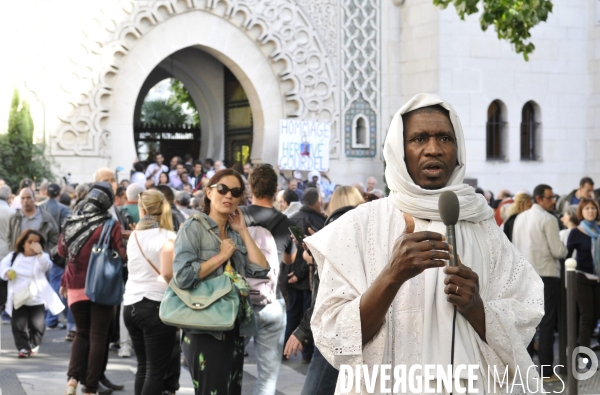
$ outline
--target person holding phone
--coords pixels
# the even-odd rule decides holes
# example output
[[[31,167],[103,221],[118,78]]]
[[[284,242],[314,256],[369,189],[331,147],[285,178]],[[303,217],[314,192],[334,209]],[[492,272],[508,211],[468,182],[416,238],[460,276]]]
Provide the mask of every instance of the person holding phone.
[[[8,282],[8,297],[5,311],[11,316],[11,327],[19,358],[27,358],[38,353],[45,330],[45,315],[46,305],[53,314],[59,313],[65,308],[58,296],[52,289],[46,278],[46,274],[53,265],[48,254],[43,251],[46,241],[40,232],[32,229],[25,229],[16,240],[15,250],[4,258],[0,263],[0,278]],[[21,295],[28,287],[30,291],[30,295],[25,301],[21,300]],[[23,303],[17,307],[16,303]]]
[[[328,362],[315,346],[301,394],[305,395],[320,394],[334,394],[339,371]],[[318,293],[320,281],[318,271],[314,270],[312,285],[312,299],[310,308],[306,311],[300,324],[291,335],[284,350],[284,354],[289,358],[293,352],[295,356],[298,350],[303,351],[306,345],[315,344],[310,324],[315,303]],[[334,191],[327,210],[329,214],[324,226],[326,227],[365,201],[358,189],[352,186],[341,186]],[[304,249],[304,260],[314,268],[314,258],[304,242],[304,237],[299,228],[290,228],[296,240]],[[316,233],[309,227],[307,236],[311,236]]]
[[[304,249],[299,245],[297,254],[293,264],[284,266],[283,274],[280,278],[280,284],[286,284],[288,292],[287,318],[285,338],[285,345],[293,332],[297,328],[306,312],[311,307],[312,295],[310,284],[310,279],[313,266],[309,266],[303,256]],[[323,228],[326,218],[322,211],[322,200],[318,189],[314,188],[307,188],[304,193],[300,210],[290,217],[290,218],[300,230],[302,235],[309,235],[309,227],[315,232]],[[312,360],[313,344],[307,344],[302,351],[302,363],[308,363]]]
[[[175,257],[173,263],[173,279],[180,288],[189,289],[197,286],[201,282],[223,274],[228,261],[238,275],[260,278],[266,278],[270,268],[263,254],[252,238],[247,228],[242,214],[238,207],[244,195],[244,182],[240,174],[230,168],[219,171],[211,178],[205,191],[204,212],[193,215],[184,222],[177,235],[175,242]],[[244,358],[244,336],[255,336],[257,332],[252,306],[247,297],[240,296],[240,310],[234,328],[224,332],[183,329],[182,336],[182,348],[195,388],[195,395],[227,394],[232,395],[241,394],[241,388]]]

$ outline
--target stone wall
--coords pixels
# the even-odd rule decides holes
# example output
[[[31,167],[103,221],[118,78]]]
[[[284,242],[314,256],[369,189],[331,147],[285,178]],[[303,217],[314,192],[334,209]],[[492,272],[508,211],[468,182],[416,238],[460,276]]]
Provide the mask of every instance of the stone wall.
[[[526,63],[521,55],[517,55],[507,43],[498,40],[492,27],[486,32],[481,31],[477,15],[461,21],[453,8],[440,12],[439,33],[439,94],[452,103],[459,113],[467,141],[467,177],[478,179],[478,185],[495,193],[502,188],[508,188],[514,192],[525,189],[531,192],[536,184],[547,183],[560,193],[567,193],[578,185],[579,179],[591,170],[589,158],[586,168],[586,147],[590,143],[586,115],[588,107],[587,84],[587,25],[580,23],[588,18],[588,0],[578,0],[567,3],[557,2],[547,22],[535,28],[531,37],[537,49]],[[533,100],[539,107],[539,131],[543,134],[538,161],[522,161],[520,155],[520,127],[523,104]],[[486,160],[486,123],[488,105],[497,98],[504,104],[506,124],[504,128],[506,153],[506,160]]]

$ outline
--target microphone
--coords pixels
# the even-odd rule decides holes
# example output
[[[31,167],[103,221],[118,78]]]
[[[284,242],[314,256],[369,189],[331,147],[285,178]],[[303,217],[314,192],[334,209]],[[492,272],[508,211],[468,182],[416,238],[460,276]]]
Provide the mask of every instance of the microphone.
[[[438,207],[441,219],[447,228],[447,241],[452,247],[452,252],[453,258],[449,260],[449,266],[457,266],[457,253],[455,227],[458,221],[460,210],[460,206],[457,195],[451,191],[445,191],[440,196],[438,203]],[[455,330],[457,311],[456,304],[454,307],[451,341],[451,364],[454,372],[454,359],[455,337]]]
[[[452,253],[453,257],[449,262],[449,266],[457,266],[457,252],[455,226],[458,221],[460,211],[460,207],[457,195],[451,191],[445,191],[440,196],[438,203],[438,207],[441,219],[447,228],[446,235],[447,233],[447,242],[451,245],[453,249]]]

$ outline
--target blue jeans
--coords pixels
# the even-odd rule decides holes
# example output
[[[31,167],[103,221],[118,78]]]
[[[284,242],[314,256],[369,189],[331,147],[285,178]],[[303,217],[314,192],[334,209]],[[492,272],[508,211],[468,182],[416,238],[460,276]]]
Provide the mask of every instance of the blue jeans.
[[[48,273],[48,279],[49,283],[54,291],[59,295],[59,290],[62,277],[65,271],[65,269],[54,264],[51,268]],[[68,307],[67,300],[61,297],[61,300],[65,306],[65,310],[63,312],[67,318],[67,331],[76,331],[75,324],[71,311]],[[45,321],[47,327],[55,327],[58,323],[59,319],[59,315],[52,315],[49,310],[46,310],[46,314]]]
[[[317,347],[314,347],[314,353],[308,369],[304,385],[302,390],[301,395],[332,395],[334,394],[339,372],[322,356]]]
[[[253,306],[258,329],[258,335],[254,337],[254,342],[257,361],[258,377],[253,389],[253,395],[274,395],[276,392],[276,386],[282,359],[286,324],[286,318],[285,301],[279,294],[279,298],[272,303],[264,306]]]

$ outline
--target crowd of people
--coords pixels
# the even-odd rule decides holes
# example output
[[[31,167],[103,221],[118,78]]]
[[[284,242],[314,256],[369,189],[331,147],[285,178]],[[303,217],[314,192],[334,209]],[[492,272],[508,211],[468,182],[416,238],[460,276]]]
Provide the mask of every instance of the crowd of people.
[[[289,227],[298,227],[309,236],[357,205],[384,197],[374,176],[354,186],[334,186],[326,174],[310,171],[305,180],[297,170],[287,176],[267,164],[245,165],[237,171],[224,168],[221,161],[172,158],[170,168],[164,165],[162,155],[157,152],[152,163],[135,162],[129,178],[120,181],[116,172],[104,167],[95,172],[90,183],[61,185],[24,178],[13,195],[10,187],[0,179],[0,276],[3,280],[0,297],[3,319],[10,320],[18,357],[27,358],[38,354],[45,330],[66,329],[65,340],[72,342],[66,394],[74,394],[78,384],[89,394],[104,394],[124,388],[105,377],[109,347],[117,347],[119,357],[136,356],[138,364],[135,385],[135,394],[173,394],[179,389],[180,359],[182,354],[199,393],[236,393],[240,388],[245,345],[253,337],[259,372],[254,394],[274,394],[280,363],[300,350],[303,363],[311,363],[306,393],[313,393],[323,374],[329,374],[330,385],[335,386],[337,371],[314,349],[310,321],[319,279],[312,258],[290,234]],[[172,278],[181,288],[192,288],[200,281],[222,275],[227,261],[232,262],[233,269],[247,277],[270,278],[273,295],[267,304],[248,303],[246,326],[241,322],[232,331],[210,332],[164,325],[157,311]],[[86,278],[93,251],[104,237],[125,266],[124,293],[121,305],[106,305],[92,301],[86,291]],[[268,248],[259,249],[248,231],[264,227],[274,242],[271,263],[267,265]],[[29,287],[33,296],[23,302],[18,297]],[[243,209],[235,222],[230,216],[239,212]],[[207,222],[209,229],[204,228],[199,218]],[[231,360],[223,359],[224,354],[231,354]]]
[[[118,346],[120,357],[137,357],[135,395],[172,394],[179,390],[180,354],[184,358],[197,394],[240,394],[246,346],[253,337],[259,371],[253,394],[274,394],[281,363],[300,351],[303,363],[310,363],[302,394],[334,394],[340,362],[350,361],[357,350],[338,342],[336,336],[356,336],[356,320],[362,325],[362,347],[384,341],[402,328],[377,335],[394,298],[378,295],[372,284],[386,288],[381,275],[335,257],[355,252],[358,256],[372,251],[371,260],[382,254],[375,242],[390,237],[415,242],[428,227],[421,218],[434,220],[426,211],[411,213],[411,209],[432,195],[412,191],[413,182],[424,188],[419,191],[439,190],[455,179],[436,185],[426,183],[445,166],[434,164],[426,169],[427,178],[419,178],[408,154],[418,153],[419,140],[407,140],[407,162],[388,151],[386,177],[392,193],[388,200],[374,176],[350,186],[336,185],[325,174],[317,172],[284,174],[269,164],[247,164],[236,169],[225,168],[222,161],[173,157],[168,168],[161,153],[155,153],[151,163],[135,162],[129,179],[118,180],[117,173],[107,168],[98,169],[88,184],[62,185],[23,178],[15,195],[0,179],[0,247],[3,317],[10,320],[18,358],[27,358],[39,352],[45,329],[66,329],[66,340],[72,342],[65,394],[74,394],[80,384],[85,394],[107,393],[124,388],[105,377],[110,344]],[[479,211],[494,220],[543,281],[543,316],[528,350],[531,356],[537,353],[540,365],[554,366],[554,346],[560,291],[560,260],[573,255],[577,261],[577,301],[580,313],[578,344],[589,347],[600,316],[600,212],[593,180],[585,177],[576,190],[558,199],[550,186],[542,184],[514,195],[503,189],[496,200],[490,192],[477,190],[486,200],[474,197]],[[188,292],[229,276],[239,306],[232,327],[214,329],[164,323],[161,303],[169,289]],[[94,301],[89,291],[88,269],[103,242],[124,266],[122,304],[108,305]],[[474,272],[463,267],[446,273],[461,280],[447,285],[449,300],[471,286]],[[432,232],[425,232],[431,239],[431,267],[441,267],[449,256],[448,246]],[[363,237],[336,233],[342,225],[365,233],[373,222],[352,222],[380,212],[387,222]],[[454,302],[481,339],[485,341],[485,320],[481,328],[483,309],[471,313],[458,299]],[[413,124],[426,116],[449,116],[446,107],[412,116]],[[393,225],[394,207],[401,208],[405,215],[399,219],[407,228]],[[514,251],[510,250],[523,276],[531,276]],[[496,255],[506,254],[511,243],[493,246]],[[477,231],[463,226],[463,236],[478,240]],[[292,227],[307,237],[322,231],[322,238],[291,236]],[[360,312],[351,298],[354,294],[363,295]],[[347,308],[347,323],[337,321],[340,310]],[[353,277],[358,271],[372,277],[368,282]],[[317,300],[320,284],[326,284],[326,294]],[[558,380],[558,376],[542,374],[545,382]],[[476,221],[482,214],[473,214],[465,220]],[[314,323],[319,322],[319,332],[313,334]],[[473,258],[466,252],[460,259]]]

